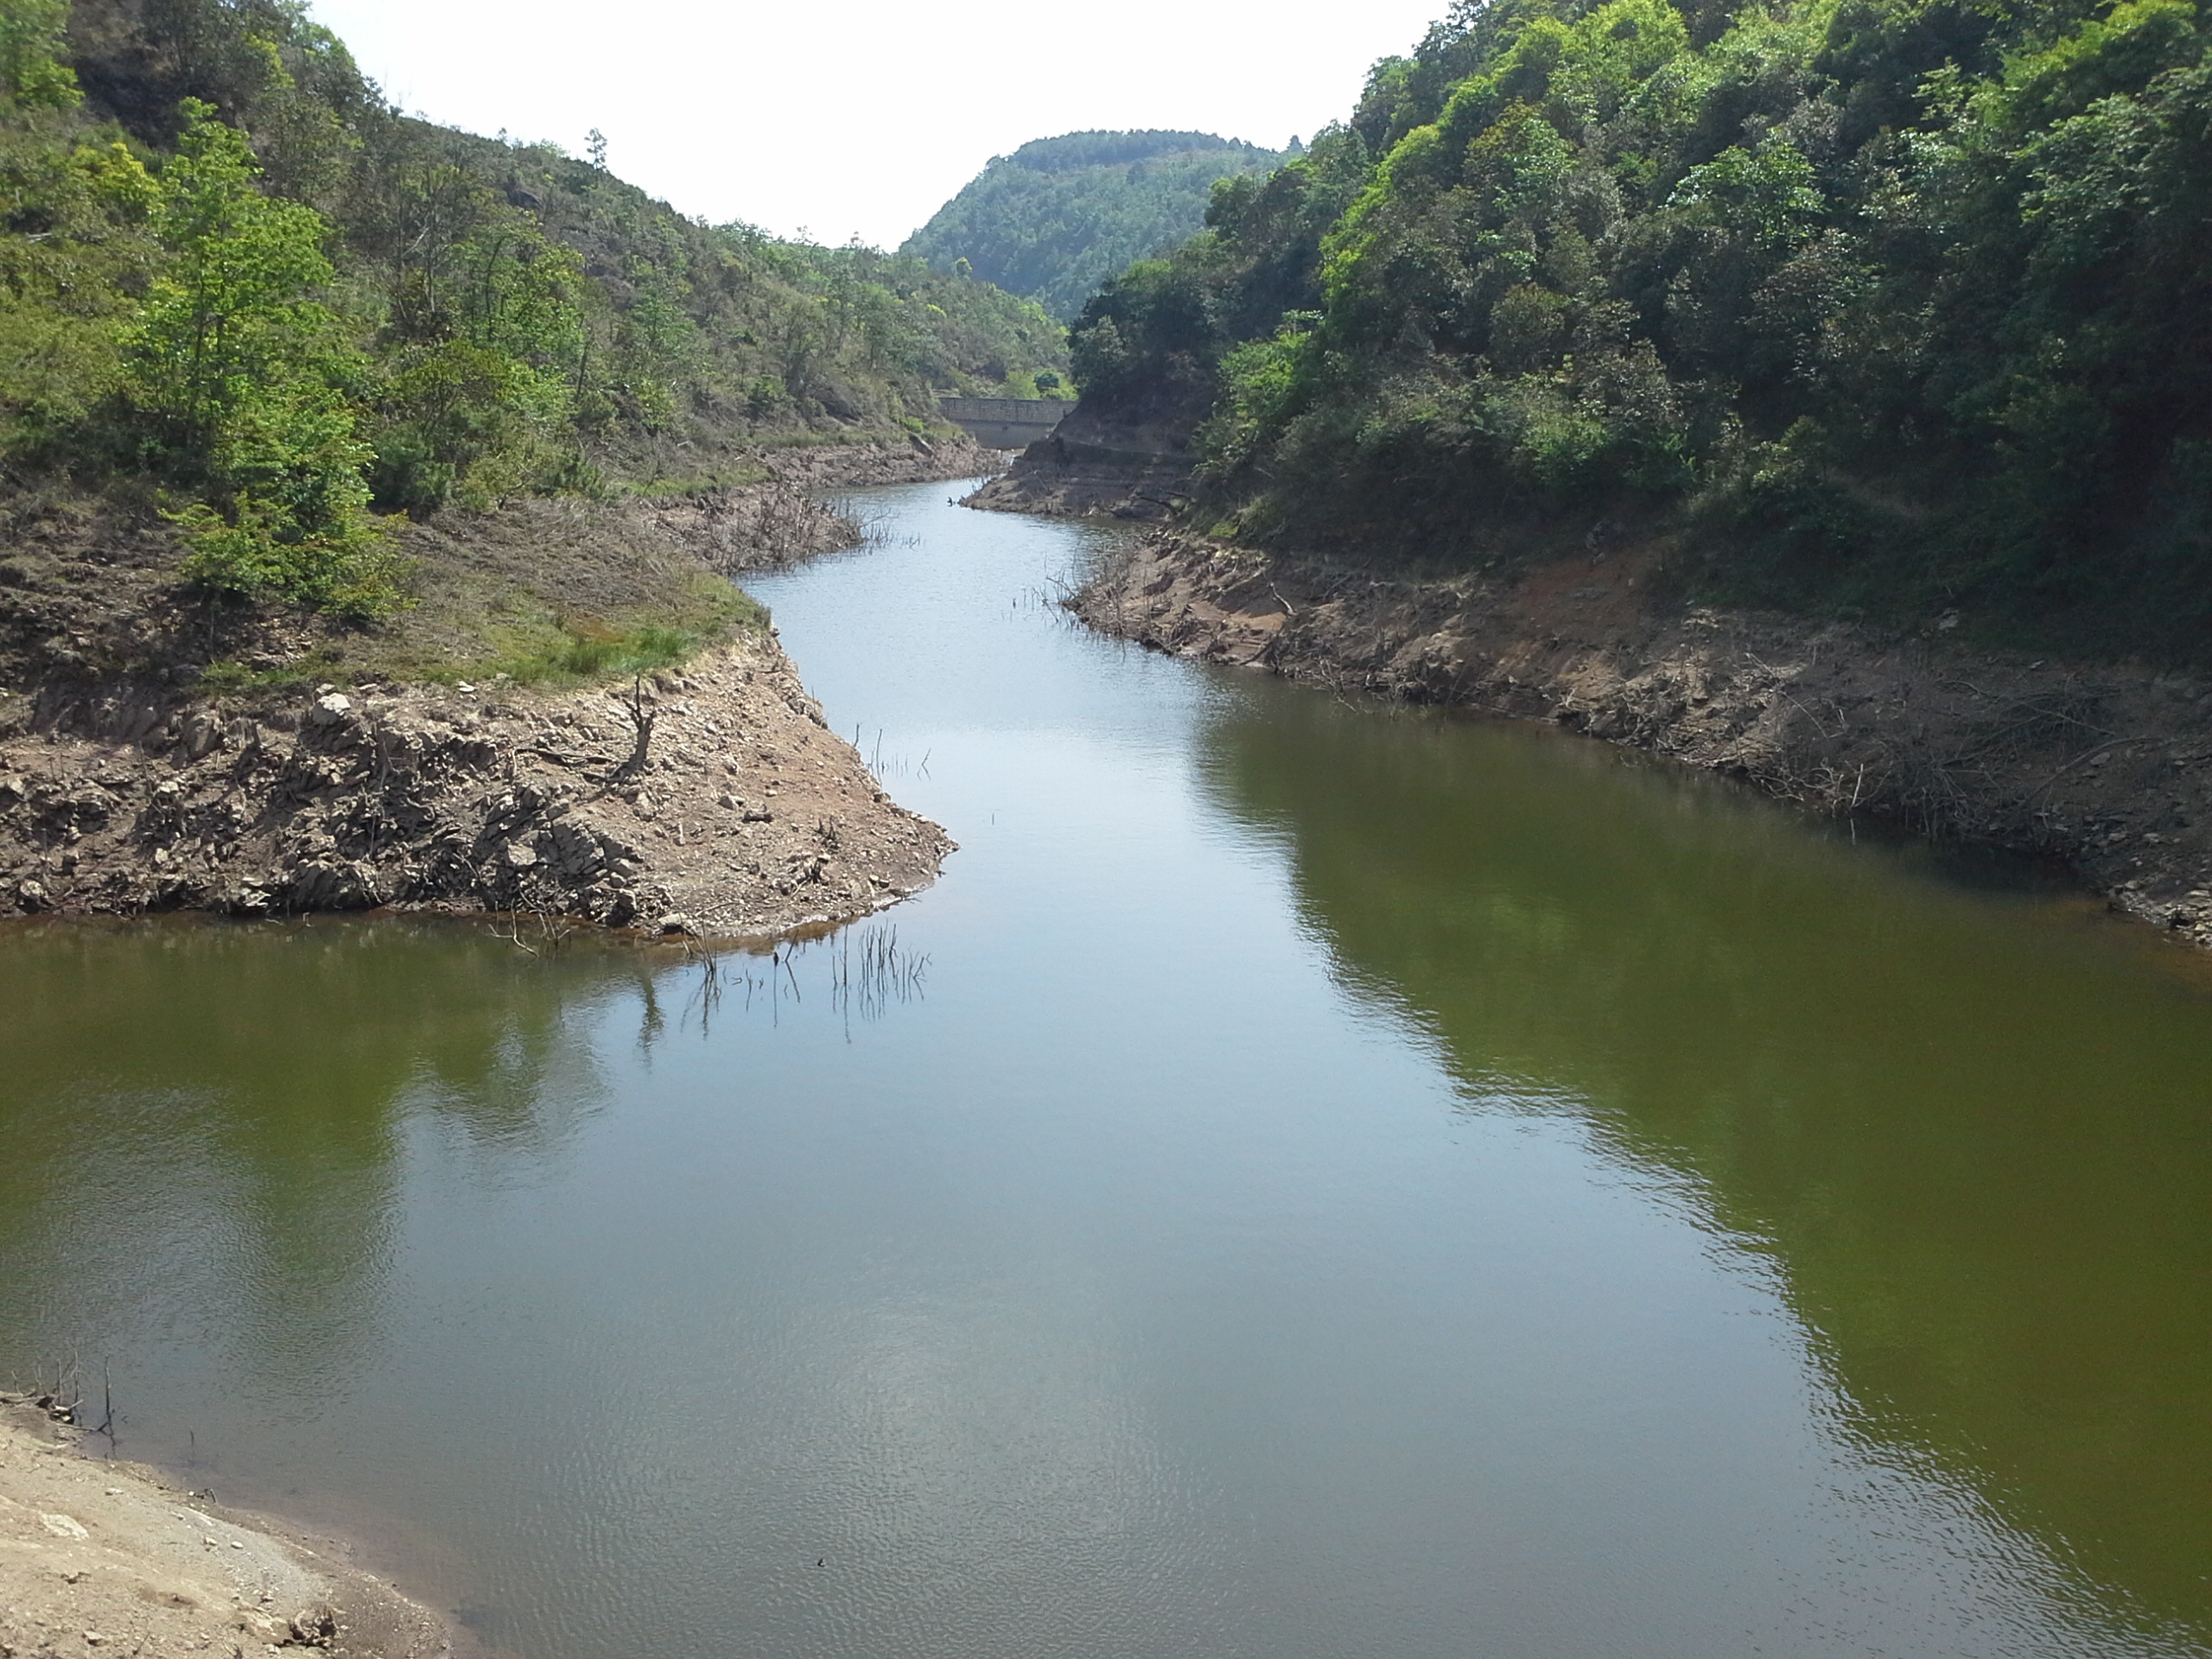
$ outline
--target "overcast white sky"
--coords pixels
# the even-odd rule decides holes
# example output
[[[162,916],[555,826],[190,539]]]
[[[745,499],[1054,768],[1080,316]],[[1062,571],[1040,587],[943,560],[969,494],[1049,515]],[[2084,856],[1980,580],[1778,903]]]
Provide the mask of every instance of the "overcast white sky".
[[[362,68],[407,111],[479,132],[552,142],[579,156],[592,127],[607,134],[610,168],[686,213],[719,222],[741,218],[777,233],[895,246],[988,161],[1031,138],[1089,128],[1190,128],[1276,147],[1348,114],[1374,59],[1410,48],[1448,0],[1359,0],[1308,10],[1235,0],[1115,0],[973,6],[848,0],[313,0],[314,15],[349,44]]]

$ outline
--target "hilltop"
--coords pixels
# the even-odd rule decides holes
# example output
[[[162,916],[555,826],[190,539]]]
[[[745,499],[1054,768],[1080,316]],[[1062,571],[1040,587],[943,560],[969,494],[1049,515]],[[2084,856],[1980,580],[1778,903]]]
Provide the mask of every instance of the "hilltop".
[[[954,271],[963,259],[976,276],[1036,301],[1063,321],[1074,317],[1100,283],[1130,264],[1176,245],[1200,227],[1212,184],[1218,179],[1272,170],[1284,156],[1248,143],[1198,132],[1090,130],[1033,141],[992,162],[903,245],[900,252],[925,260],[934,270]]]
[[[10,64],[0,66],[0,161],[16,195],[0,251],[16,302],[0,327],[0,453],[15,472],[63,470],[81,481],[138,473],[198,494],[230,522],[245,469],[296,474],[301,457],[236,453],[255,416],[246,380],[271,380],[257,406],[318,404],[333,443],[357,446],[372,510],[415,513],[530,494],[715,477],[747,448],[904,435],[934,426],[933,392],[1000,393],[1066,364],[1061,330],[1035,306],[982,283],[860,246],[829,249],[692,221],[585,159],[545,146],[489,140],[403,117],[359,74],[341,43],[280,0],[10,1]],[[225,308],[222,351],[174,376],[178,341]]]

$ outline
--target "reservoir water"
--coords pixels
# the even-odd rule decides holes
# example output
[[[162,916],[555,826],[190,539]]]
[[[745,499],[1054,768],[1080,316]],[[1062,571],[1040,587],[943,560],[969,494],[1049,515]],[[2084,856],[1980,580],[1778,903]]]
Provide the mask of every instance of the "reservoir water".
[[[59,1362],[113,1376],[122,1455],[173,1466],[220,1497],[346,1530],[497,1654],[578,1659],[677,1652],[772,1659],[1721,1659],[1721,1656],[2174,1656],[2212,1653],[2212,974],[2061,889],[1866,842],[1703,779],[1553,732],[1391,711],[1146,655],[1075,628],[1052,601],[1100,543],[1081,526],[963,512],[935,485],[870,493],[874,544],[758,583],[807,683],[901,800],[945,824],[963,847],[921,899],[774,962],[588,941],[534,957],[478,926],[397,918],[22,926],[0,933],[0,1378]]]

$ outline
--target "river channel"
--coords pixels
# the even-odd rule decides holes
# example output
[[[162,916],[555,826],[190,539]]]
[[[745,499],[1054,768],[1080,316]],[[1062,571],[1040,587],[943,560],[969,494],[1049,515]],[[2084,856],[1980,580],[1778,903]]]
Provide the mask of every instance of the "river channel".
[[[0,936],[0,1378],[59,1360],[112,1375],[122,1454],[175,1468],[219,1497],[343,1530],[496,1653],[558,1659],[686,1653],[759,1659],[1720,1659],[1735,1656],[2212,1654],[2212,973],[2061,887],[1872,842],[1656,763],[1546,730],[1389,710],[1147,655],[1075,627],[1053,601],[1105,539],[1084,527],[957,510],[944,484],[868,493],[873,544],[757,583],[810,687],[897,796],[961,842],[937,888],[777,962],[575,940],[534,957],[478,926],[397,918],[19,926]]]

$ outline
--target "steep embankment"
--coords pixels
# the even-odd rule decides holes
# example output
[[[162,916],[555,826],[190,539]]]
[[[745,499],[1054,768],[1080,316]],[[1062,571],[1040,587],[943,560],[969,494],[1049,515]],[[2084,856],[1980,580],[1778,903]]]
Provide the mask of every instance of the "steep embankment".
[[[285,1648],[315,1649],[357,1659],[409,1659],[452,1651],[441,1621],[385,1584],[254,1519],[216,1510],[205,1495],[181,1491],[141,1467],[77,1456],[72,1432],[22,1397],[0,1394],[0,1654],[40,1659],[67,1653],[151,1654],[198,1652],[230,1656]]]
[[[1942,620],[1924,635],[1892,635],[1770,613],[1726,612],[1673,601],[1657,548],[1620,545],[1550,564],[1517,579],[1418,580],[1318,560],[1234,551],[1184,533],[1153,536],[1079,595],[1076,608],[1094,626],[1165,652],[1388,696],[1541,720],[1733,776],[1825,813],[1863,813],[1914,831],[2064,859],[2118,908],[2212,948],[2212,690],[2197,680],[2136,666],[2005,659],[1950,645]]]
[[[1066,365],[1064,331],[1032,302],[867,248],[823,249],[690,220],[588,160],[431,126],[390,106],[330,35],[283,0],[38,0],[7,7],[0,52],[0,171],[11,193],[0,245],[0,905],[29,910],[209,906],[247,912],[377,904],[473,906],[751,931],[851,912],[926,880],[947,842],[891,805],[819,722],[759,611],[726,578],[853,539],[806,492],[838,484],[973,475],[982,452],[938,426],[936,392],[1020,390]]]
[[[1239,544],[1460,568],[1538,550],[1565,524],[1667,522],[1696,540],[1695,587],[1709,601],[1855,617],[1906,630],[1955,608],[1965,636],[2048,655],[2151,658],[2203,671],[2212,648],[2212,32],[2179,0],[1928,9],[1900,0],[1786,8],[1614,0],[1520,0],[1453,8],[1409,56],[1376,64],[1351,119],[1277,170],[1219,186],[1201,236],[1103,284],[1071,328],[1071,367],[1090,415],[1125,423],[1182,423],[1201,465],[1205,525],[1234,524]]]
[[[950,840],[887,798],[849,746],[828,731],[762,613],[727,582],[728,575],[851,543],[856,533],[794,487],[974,474],[984,456],[968,443],[830,446],[762,459],[779,475],[756,486],[625,504],[528,501],[496,514],[447,513],[405,532],[419,604],[388,624],[362,631],[307,615],[222,605],[177,582],[171,536],[158,518],[66,503],[17,519],[0,576],[0,900],[19,911],[110,912],[201,908],[251,915],[390,905],[515,912],[543,929],[569,919],[750,937],[863,913],[930,883]]]

